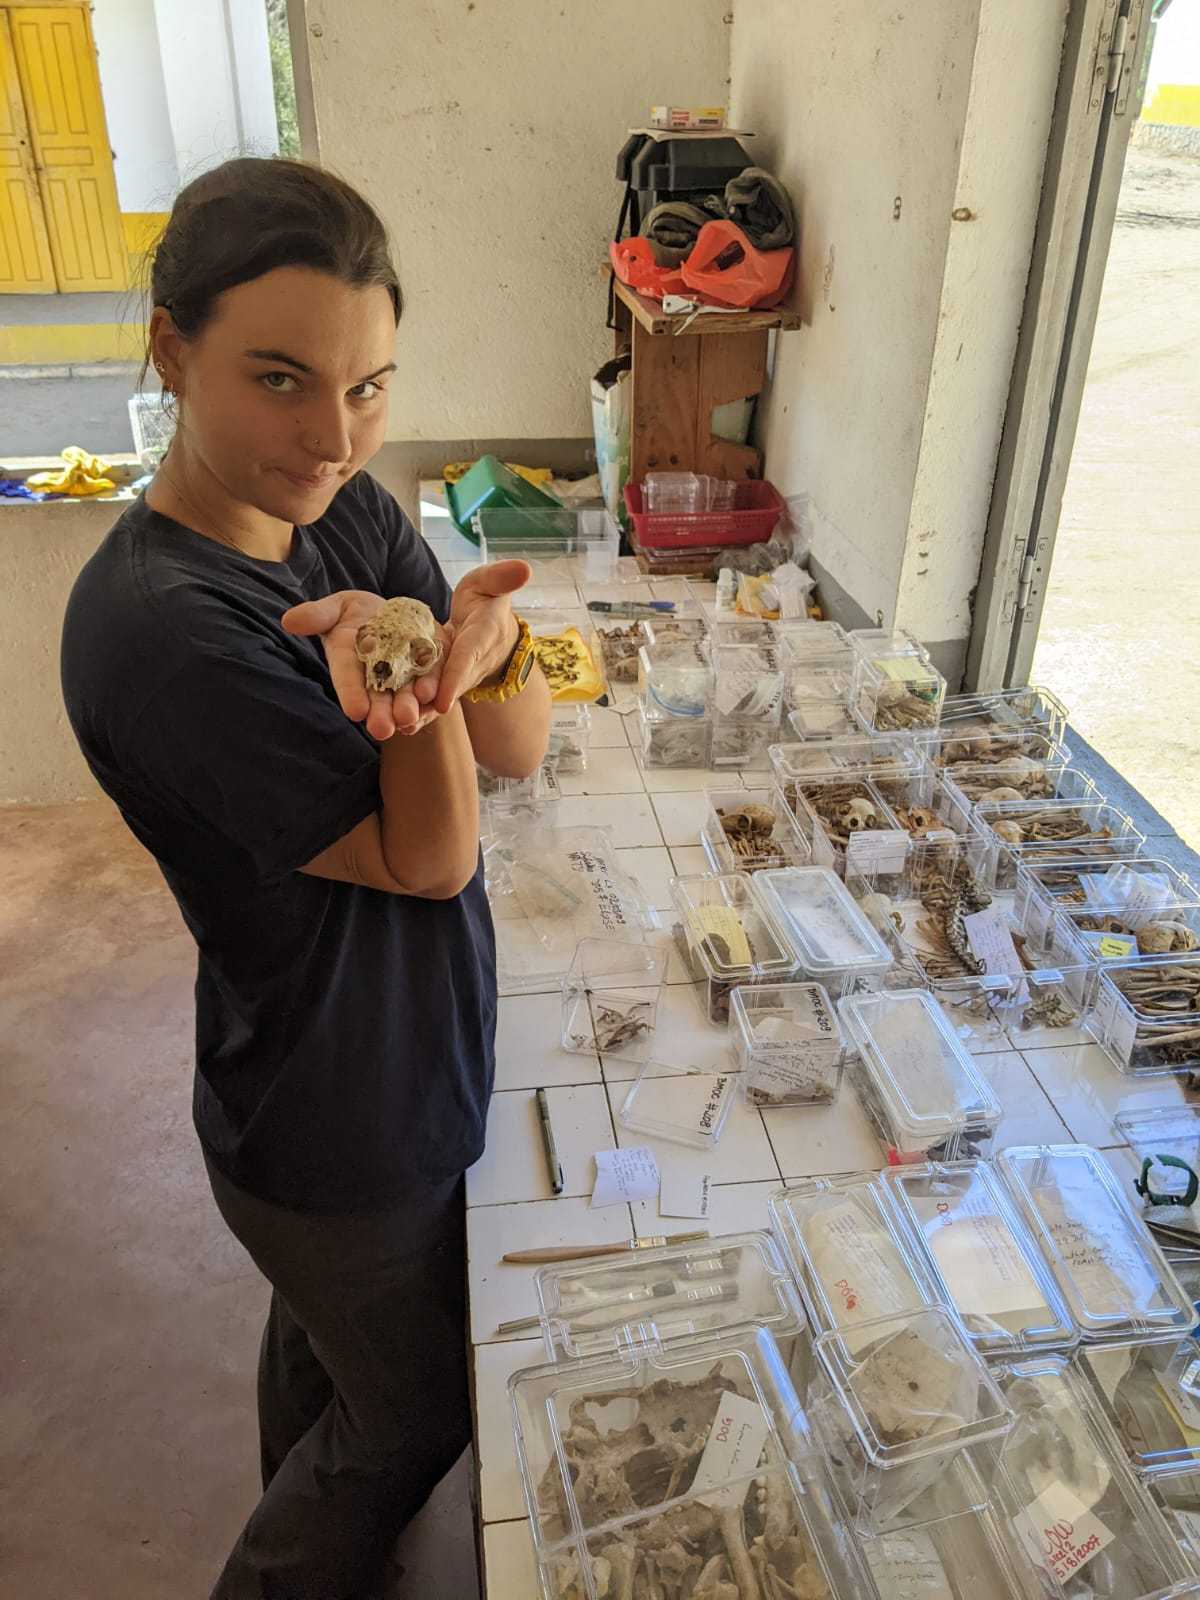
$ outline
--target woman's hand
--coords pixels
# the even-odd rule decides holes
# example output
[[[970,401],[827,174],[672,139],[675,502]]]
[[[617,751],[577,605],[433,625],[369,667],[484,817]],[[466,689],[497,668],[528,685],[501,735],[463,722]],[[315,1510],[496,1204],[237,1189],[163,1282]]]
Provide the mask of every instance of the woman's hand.
[[[461,695],[502,671],[516,645],[518,629],[511,608],[511,595],[528,582],[532,574],[529,564],[520,560],[505,560],[470,570],[454,589],[448,630],[451,636],[450,654],[440,663],[440,679],[431,709],[440,714],[446,714]]]
[[[395,732],[414,733],[437,713],[426,710],[438,689],[438,677],[446,661],[450,632],[438,626],[438,636],[444,648],[441,659],[431,672],[414,681],[407,689],[394,692],[367,691],[362,663],[356,655],[355,644],[358,627],[372,619],[385,603],[384,597],[365,591],[338,591],[321,599],[297,605],[283,614],[280,622],[286,632],[299,636],[321,636],[333,684],[343,711],[354,722],[366,721],[366,729],[376,740],[385,741]]]

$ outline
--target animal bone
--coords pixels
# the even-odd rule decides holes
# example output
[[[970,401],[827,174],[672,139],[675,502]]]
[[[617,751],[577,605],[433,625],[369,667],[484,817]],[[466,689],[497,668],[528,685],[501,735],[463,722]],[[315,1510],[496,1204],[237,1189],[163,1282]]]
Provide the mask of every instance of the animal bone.
[[[1138,951],[1142,954],[1161,954],[1191,951],[1197,949],[1200,944],[1194,932],[1185,924],[1177,921],[1161,920],[1144,924],[1137,934]]]
[[[994,788],[988,789],[978,796],[981,801],[998,803],[1024,800],[1026,796],[1017,788],[1007,785],[1001,785]]]
[[[991,824],[993,833],[1004,843],[1012,845],[1019,845],[1024,841],[1025,835],[1022,825],[1011,819],[1001,819]]]
[[[877,828],[879,821],[879,814],[870,801],[864,798],[857,798],[849,801],[838,813],[837,820],[847,834],[866,829]]]
[[[404,689],[415,679],[430,670],[441,658],[442,650],[433,613],[425,603],[411,598],[400,597],[388,600],[371,620],[358,628],[355,640],[356,657],[364,664],[366,688],[379,692],[392,692]]]

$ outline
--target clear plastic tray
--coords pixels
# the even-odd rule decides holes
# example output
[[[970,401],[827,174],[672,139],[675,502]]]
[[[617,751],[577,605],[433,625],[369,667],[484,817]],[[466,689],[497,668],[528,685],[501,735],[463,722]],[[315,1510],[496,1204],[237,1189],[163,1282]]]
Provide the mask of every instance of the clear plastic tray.
[[[1028,755],[989,764],[963,763],[941,769],[948,785],[968,809],[980,802],[1028,799],[1051,800],[1104,800],[1092,779],[1084,772],[1068,765],[1056,752],[1054,759],[1040,760]]]
[[[711,1150],[719,1142],[737,1094],[736,1073],[717,1073],[686,1070],[650,1061],[645,1064],[631,1085],[617,1113],[617,1120],[627,1129],[703,1150]]]
[[[552,706],[549,738],[545,761],[559,774],[580,773],[586,770],[591,738],[591,716],[588,706],[581,704]]]
[[[1015,1415],[1015,1425],[1000,1447],[1000,1472],[996,1481],[997,1501],[1042,1576],[1044,1594],[1074,1600],[1143,1600],[1169,1593],[1193,1576],[1168,1524],[1127,1463],[1096,1395],[1078,1368],[1063,1356],[1047,1356],[994,1369],[1005,1398]]]
[[[833,872],[821,866],[771,869],[754,875],[754,891],[777,924],[785,929],[805,974],[838,989],[845,979],[880,973],[892,964],[891,953]]]
[[[757,1231],[722,1236],[711,1241],[666,1245],[613,1257],[543,1266],[535,1277],[547,1359],[584,1356],[629,1345],[659,1343],[671,1338],[751,1323],[769,1328],[782,1348],[807,1327],[803,1307],[776,1242],[769,1233]]]
[[[651,648],[643,644],[638,651],[637,678],[639,699],[649,712],[681,717],[700,718],[710,714],[713,695],[713,670],[703,641],[693,639]]]
[[[850,995],[839,1002],[838,1012],[851,1043],[861,1056],[852,1077],[881,1139],[889,1164],[910,1163],[938,1157],[952,1159],[985,1153],[1002,1116],[1000,1105],[981,1077],[936,1000],[925,990],[898,990]]]
[[[893,1171],[885,1177],[912,1232],[922,1241],[943,1298],[955,1307],[976,1347],[987,1356],[1005,1354],[1013,1358],[1046,1350],[1069,1349],[1079,1342],[1079,1333],[1033,1236],[989,1164],[975,1159],[946,1164],[931,1163]]]
[[[837,1098],[844,1066],[845,1048],[840,1027],[827,991],[817,983],[798,983],[733,989],[731,996],[731,1022],[734,1032],[734,1055],[740,1070],[739,1087],[747,1102],[756,1107],[831,1105]]]
[[[1007,689],[949,696],[944,701],[941,720],[943,730],[962,737],[986,737],[993,733],[1006,733],[1027,728],[1042,730],[1057,741],[1065,733],[1069,717],[1069,711],[1058,698],[1047,690],[1032,685]]]
[[[639,701],[637,713],[637,737],[643,765],[648,768],[660,767],[671,768],[709,767],[711,759],[712,724],[709,718],[674,716],[657,709],[649,710]]]
[[[706,814],[701,831],[701,843],[714,872],[754,872],[774,867],[808,864],[808,848],[791,814],[774,788],[750,788],[706,790]]]
[[[1177,1340],[1197,1324],[1195,1307],[1101,1155],[1090,1147],[1079,1145],[1015,1146],[1000,1154],[997,1164],[1040,1245],[1085,1343]]]
[[[1017,861],[1039,855],[1066,858],[1076,855],[1097,859],[1121,860],[1138,854],[1146,841],[1129,817],[1104,801],[1051,800],[1011,802],[979,802],[973,810],[975,824],[995,851],[995,885],[1006,890],[1015,887]]]
[[[1141,855],[1124,861],[1025,857],[1017,866],[1013,915],[1032,930],[1039,919],[1047,925],[1055,911],[1089,907],[1097,911],[1109,911],[1136,925],[1173,905],[1200,903],[1200,887],[1166,860]]]
[[[743,721],[772,726],[778,726],[783,703],[784,675],[779,651],[772,639],[764,643],[728,644],[715,635],[711,647],[712,665],[715,677],[713,701],[714,714],[727,722]]]
[[[947,682],[924,654],[878,646],[856,663],[852,704],[861,726],[870,733],[925,732],[938,728]]]
[[[561,1044],[569,1052],[644,1061],[650,1053],[668,955],[661,946],[630,940],[590,938],[580,941],[563,984]]]
[[[768,1202],[774,1231],[782,1244],[807,1305],[811,1325],[817,1333],[851,1330],[882,1317],[916,1310],[937,1302],[939,1291],[920,1252],[914,1250],[899,1221],[891,1196],[875,1173],[809,1179],[774,1194]]]
[[[868,1533],[919,1525],[927,1519],[921,1504],[940,1481],[937,1515],[944,1516],[980,1509],[988,1500],[998,1444],[1013,1425],[1013,1414],[953,1314],[946,1307],[935,1306],[859,1324],[850,1335],[838,1332],[820,1335],[815,1341],[817,1358],[806,1402],[813,1429],[829,1457],[833,1473],[859,1532]],[[972,1471],[957,1480],[965,1498],[958,1504],[947,1504],[948,1468],[963,1452],[970,1452]]]
[[[1182,955],[1147,956],[1128,960],[1113,960],[1098,968],[1094,1007],[1086,1022],[1089,1030],[1121,1071],[1137,1076],[1200,1070],[1200,952]]]
[[[742,1328],[517,1371],[509,1381],[519,1470],[530,1523],[543,1600],[609,1600],[632,1591],[626,1579],[643,1551],[670,1549],[686,1532],[687,1548],[723,1587],[712,1594],[737,1594],[729,1553],[749,1570],[749,1548],[762,1550],[756,1566],[790,1585],[793,1592],[829,1600],[856,1600],[871,1590],[861,1560],[835,1519],[835,1508],[774,1339],[766,1328]]]

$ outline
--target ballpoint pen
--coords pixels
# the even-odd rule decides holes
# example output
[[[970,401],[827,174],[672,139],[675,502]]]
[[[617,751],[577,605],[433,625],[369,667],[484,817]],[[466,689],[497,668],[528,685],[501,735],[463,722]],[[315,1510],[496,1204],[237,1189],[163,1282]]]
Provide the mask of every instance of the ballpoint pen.
[[[564,1178],[561,1163],[558,1157],[550,1116],[545,1087],[539,1087],[536,1091],[536,1100],[551,1189],[554,1195],[560,1195],[564,1187]]]

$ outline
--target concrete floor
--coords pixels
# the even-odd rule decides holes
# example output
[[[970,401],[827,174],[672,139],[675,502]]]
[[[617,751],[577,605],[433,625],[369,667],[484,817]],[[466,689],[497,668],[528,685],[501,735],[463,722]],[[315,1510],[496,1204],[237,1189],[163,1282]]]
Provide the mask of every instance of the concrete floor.
[[[267,1287],[221,1220],[210,1195],[190,1118],[195,948],[153,860],[131,836],[114,807],[104,799],[71,806],[0,811],[0,1213],[0,1345],[6,1356],[0,1407],[0,1475],[6,1502],[0,1552],[0,1600],[204,1600],[258,1493],[254,1373]],[[476,1600],[468,1454],[398,1545],[387,1600]]]
[[[1200,159],[1131,148],[1128,157],[1032,678],[1059,693],[1071,709],[1073,724],[1165,815],[1188,843],[1200,846],[1200,719],[1195,708],[1195,666],[1200,657]]]

